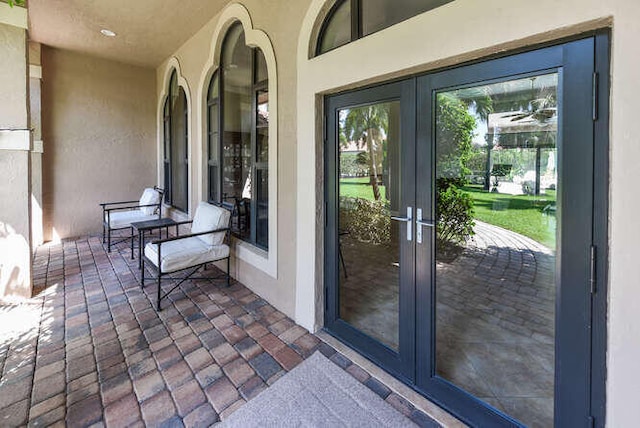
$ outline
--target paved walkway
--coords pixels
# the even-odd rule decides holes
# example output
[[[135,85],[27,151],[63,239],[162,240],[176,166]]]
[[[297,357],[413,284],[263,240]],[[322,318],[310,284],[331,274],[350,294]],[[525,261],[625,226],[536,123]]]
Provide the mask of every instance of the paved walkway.
[[[315,352],[319,351],[398,410],[420,426],[436,426],[432,420],[374,377],[294,322],[238,282],[226,289],[222,280],[189,280],[171,294],[159,313],[152,308],[155,286],[139,287],[137,260],[132,261],[125,244],[117,251],[106,253],[97,237],[41,247],[36,252],[34,270],[37,296],[18,306],[0,305],[0,426],[161,426],[165,427],[208,426],[228,416]]]
[[[552,251],[534,240],[514,232],[476,220],[475,234],[459,257],[451,263],[437,262],[437,301],[472,318],[478,318],[492,324],[496,324],[509,331],[545,344],[554,344],[555,286],[555,257]]]

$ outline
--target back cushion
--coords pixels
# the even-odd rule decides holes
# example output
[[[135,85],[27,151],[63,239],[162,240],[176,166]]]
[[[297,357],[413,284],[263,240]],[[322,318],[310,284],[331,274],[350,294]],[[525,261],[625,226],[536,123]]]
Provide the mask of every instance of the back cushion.
[[[143,193],[139,201],[139,205],[143,205],[158,204],[160,201],[160,193],[152,188],[146,188]],[[141,207],[140,209],[144,215],[153,215],[157,207],[150,206],[152,207]]]
[[[198,233],[218,229],[227,228],[229,223],[230,213],[228,210],[205,202],[200,202],[196,211],[191,228],[191,233]],[[223,243],[225,232],[219,232],[217,233],[198,236],[206,245],[219,245]]]

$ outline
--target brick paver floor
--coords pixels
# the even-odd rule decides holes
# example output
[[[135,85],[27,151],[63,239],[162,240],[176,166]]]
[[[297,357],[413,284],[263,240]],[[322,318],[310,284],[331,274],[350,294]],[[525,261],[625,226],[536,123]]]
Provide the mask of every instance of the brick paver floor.
[[[186,281],[165,300],[161,313],[153,308],[155,284],[140,288],[137,260],[131,260],[126,245],[107,254],[98,238],[91,237],[40,247],[35,254],[34,271],[35,297],[19,305],[0,305],[0,426],[165,426],[208,426],[224,418],[264,390],[314,352],[320,351],[343,369],[421,426],[438,426],[432,420],[363,369],[298,325],[241,284],[235,282],[227,289],[223,279]],[[211,267],[208,273],[214,276],[220,273]]]

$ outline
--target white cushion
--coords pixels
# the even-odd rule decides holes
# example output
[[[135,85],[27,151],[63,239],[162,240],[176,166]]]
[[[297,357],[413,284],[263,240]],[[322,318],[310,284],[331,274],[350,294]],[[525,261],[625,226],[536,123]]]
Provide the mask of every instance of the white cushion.
[[[230,212],[224,208],[213,205],[206,202],[200,202],[196,210],[191,229],[191,233],[197,233],[224,228],[228,227]],[[203,235],[196,237],[201,240],[206,244],[215,246],[222,244],[225,236],[225,232],[219,232],[219,233]]]
[[[156,215],[148,215],[144,214],[141,210],[135,209],[137,210],[115,211],[111,211],[109,217],[105,212],[105,222],[109,221],[109,225],[111,229],[116,229],[129,227],[131,223],[152,220],[157,220],[158,216]]]
[[[152,188],[146,188],[143,193],[139,201],[139,205],[145,205],[158,204],[160,201],[160,195],[158,191]],[[146,215],[151,215],[155,212],[157,207],[150,206],[152,207],[141,207],[140,210]]]
[[[161,255],[162,259],[160,268],[162,273],[172,272],[205,263],[219,260],[229,256],[229,247],[225,245],[209,246],[197,237],[191,237],[168,242],[161,244]],[[157,268],[160,263],[158,261],[158,244],[148,243],[145,247],[144,252],[145,255]]]

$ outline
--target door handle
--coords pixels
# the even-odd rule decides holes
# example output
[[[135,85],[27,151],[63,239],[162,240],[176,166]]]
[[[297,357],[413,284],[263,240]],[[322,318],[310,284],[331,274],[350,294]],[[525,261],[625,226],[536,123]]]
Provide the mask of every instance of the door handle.
[[[416,235],[416,240],[418,244],[422,243],[422,226],[434,228],[436,226],[434,221],[422,220],[422,209],[418,207],[416,214],[416,224],[417,228]]]
[[[402,222],[405,222],[407,226],[407,241],[412,241],[412,207],[407,207],[407,213],[406,217],[403,217],[391,216],[391,220]]]

